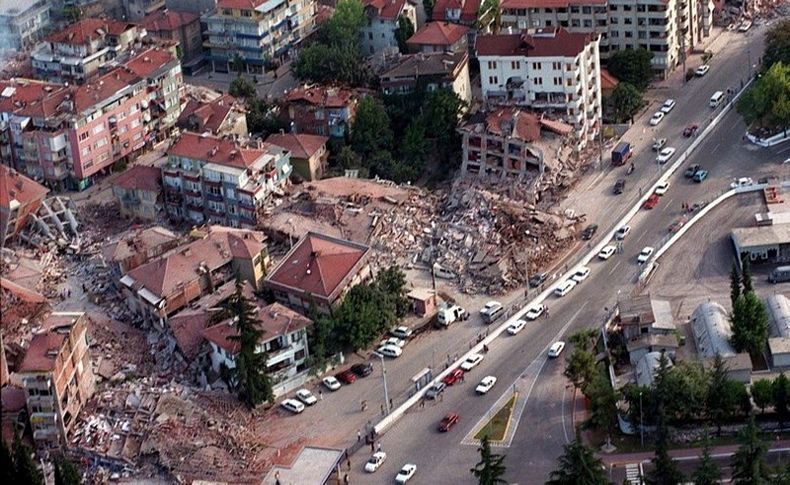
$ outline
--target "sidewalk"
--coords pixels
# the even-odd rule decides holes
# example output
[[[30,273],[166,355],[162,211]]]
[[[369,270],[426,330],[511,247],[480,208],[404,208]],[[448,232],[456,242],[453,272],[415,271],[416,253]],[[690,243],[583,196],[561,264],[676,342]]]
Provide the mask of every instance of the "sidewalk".
[[[641,452],[637,453],[611,454],[607,455],[598,453],[598,457],[607,465],[613,465],[635,463],[649,461],[655,456],[654,452]],[[669,454],[674,460],[682,461],[696,458],[702,455],[702,447],[669,450]],[[724,445],[711,448],[711,455],[715,457],[723,457],[730,456],[738,450],[739,445]],[[786,451],[790,450],[790,440],[778,440],[770,442],[769,452],[774,451]]]

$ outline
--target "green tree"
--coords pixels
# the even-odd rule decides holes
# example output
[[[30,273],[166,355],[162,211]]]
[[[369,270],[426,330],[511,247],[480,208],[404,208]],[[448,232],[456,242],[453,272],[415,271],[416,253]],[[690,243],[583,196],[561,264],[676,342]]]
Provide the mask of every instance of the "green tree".
[[[547,485],[607,485],[609,481],[605,473],[605,469],[600,459],[595,456],[592,450],[585,446],[577,434],[576,440],[563,446],[563,453],[558,459],[558,468],[551,472]]]
[[[590,401],[590,423],[596,428],[605,431],[610,438],[617,425],[617,410],[616,406],[619,399],[617,392],[612,388],[608,379],[600,372],[596,372],[590,382],[584,389],[584,393]]]
[[[422,164],[427,158],[429,151],[429,144],[426,138],[425,127],[424,123],[419,118],[410,123],[407,127],[400,145],[401,149],[401,155],[404,160],[410,163],[417,164]]]
[[[360,157],[351,147],[346,145],[342,147],[337,157],[337,163],[340,168],[344,170],[357,169],[363,168],[362,161]]]
[[[669,433],[666,406],[668,400],[667,395],[671,384],[669,378],[670,370],[668,357],[662,352],[659,361],[659,365],[656,371],[654,381],[655,392],[654,396],[656,421],[656,437],[655,454],[653,460],[654,467],[648,477],[648,483],[656,485],[675,485],[683,481],[683,476],[675,463],[668,454]]]
[[[782,62],[777,62],[760,77],[740,98],[736,107],[748,125],[755,125],[759,127],[774,127],[779,126],[787,128],[790,124],[790,65]]]
[[[566,360],[566,366],[563,374],[572,382],[575,388],[582,389],[591,381],[597,372],[595,360],[595,356],[591,352],[579,347],[575,347],[571,355]]]
[[[754,291],[752,280],[751,270],[750,265],[750,258],[746,255],[742,255],[741,259],[742,263],[742,268],[741,281],[743,289],[744,294]]]
[[[608,100],[616,121],[622,123],[632,120],[634,116],[642,106],[643,102],[642,93],[634,85],[627,82],[620,82],[614,90]]]
[[[754,416],[750,415],[747,425],[739,434],[738,440],[740,444],[739,448],[732,457],[732,466],[733,470],[732,475],[734,483],[738,484],[751,485],[768,484],[771,477],[770,470],[766,463],[765,458],[768,446],[759,436],[760,431],[755,422]]]
[[[505,456],[492,453],[489,441],[487,435],[484,435],[478,450],[480,454],[480,461],[470,471],[478,480],[479,485],[504,485],[508,483],[502,477],[505,473],[506,469],[503,463]]]
[[[356,86],[365,85],[371,78],[371,73],[364,61],[356,44],[350,43],[331,44],[316,42],[302,49],[291,67],[297,79],[325,84],[335,83]]]
[[[13,445],[13,453],[16,472],[17,483],[28,485],[44,485],[44,480],[42,474],[33,458],[33,453],[29,446],[23,443],[18,434],[15,437]]]
[[[400,52],[404,54],[408,53],[408,49],[407,40],[415,33],[415,28],[412,22],[408,17],[401,15],[398,19],[398,27],[395,32],[395,37]]]
[[[740,399],[737,383],[729,379],[727,375],[727,368],[721,356],[717,353],[712,367],[709,372],[709,385],[706,398],[706,406],[708,418],[717,428],[717,436],[721,436],[721,429],[723,424],[738,412]]]
[[[317,312],[313,312],[311,317],[313,324],[308,329],[308,342],[310,351],[310,355],[308,365],[310,368],[310,374],[316,376],[322,374],[325,370],[327,366],[329,357],[335,354],[339,349],[335,348],[338,339],[334,331],[334,323],[333,319],[325,315],[321,315]]]
[[[708,377],[698,362],[682,362],[668,370],[664,385],[661,391],[665,397],[666,414],[671,421],[683,422],[704,416],[706,396],[708,391]]]
[[[82,12],[79,7],[75,6],[67,6],[63,8],[62,13],[63,18],[66,20],[68,24],[72,24],[78,22],[82,17]]]
[[[83,482],[79,469],[69,460],[64,458],[56,461],[55,463],[54,478],[55,485],[81,485]]]
[[[581,329],[570,336],[568,340],[575,348],[581,348],[588,351],[591,350],[600,333],[599,329],[592,327],[591,328]]]
[[[342,336],[342,344],[350,346],[356,350],[365,348],[375,341],[385,331],[393,326],[397,320],[394,304],[376,285],[362,284],[351,288],[340,306],[334,313],[333,319],[336,327],[337,335]]]
[[[435,0],[422,0],[424,9],[426,14],[426,19],[427,21],[431,21],[433,16],[433,9],[435,4]]]
[[[290,130],[287,123],[277,116],[277,111],[275,107],[267,103],[260,98],[252,97],[247,100],[246,106],[247,110],[246,117],[248,131],[252,134],[259,135],[264,138],[271,134],[282,131],[286,132]]]
[[[654,76],[651,63],[653,54],[645,49],[642,48],[617,51],[611,55],[607,64],[608,70],[621,82],[629,83],[637,88],[638,90],[643,91],[647,88]]]
[[[393,144],[393,133],[391,129],[389,118],[383,106],[374,98],[370,96],[364,98],[359,102],[351,136],[351,145],[356,153],[364,160],[379,151],[390,151]]]
[[[761,414],[765,412],[765,408],[771,405],[773,401],[773,389],[772,382],[766,379],[762,379],[755,382],[751,385],[751,395],[755,405],[761,410]]]
[[[746,292],[737,299],[730,316],[732,324],[732,336],[731,341],[734,348],[739,352],[747,351],[754,355],[761,354],[767,343],[770,324],[764,304],[754,292]]]
[[[395,315],[399,318],[405,317],[410,311],[412,306],[407,294],[406,277],[399,265],[393,265],[379,272],[375,280],[377,286],[392,304],[395,310]]]
[[[741,281],[736,260],[733,260],[730,276],[730,281],[731,303],[734,308],[736,300],[741,296]]]
[[[227,309],[234,319],[238,329],[238,335],[229,338],[240,343],[240,347],[235,359],[235,367],[231,371],[233,386],[237,392],[239,397],[248,407],[252,408],[265,401],[273,402],[274,396],[269,376],[265,373],[267,357],[265,352],[257,352],[258,345],[264,332],[259,328],[259,324],[254,307],[244,295],[242,281],[238,279],[236,285],[236,291],[229,299],[227,303]]]
[[[499,3],[499,0],[483,0],[479,9],[477,19],[477,29],[483,32],[499,33],[501,24],[501,11]]]
[[[779,421],[782,426],[790,419],[790,379],[787,378],[783,372],[778,377],[774,379],[772,385],[773,403],[774,409],[777,414]]]
[[[699,464],[693,474],[692,479],[695,485],[717,485],[720,483],[721,473],[718,467],[712,458],[710,453],[711,445],[708,433],[706,428],[703,436],[702,447],[702,453]]]
[[[781,62],[786,65],[790,65],[790,19],[784,19],[772,26],[767,33],[765,39],[765,49],[763,57],[763,68],[766,70],[770,69],[774,64]]]
[[[256,92],[255,87],[251,82],[240,76],[231,81],[229,88],[229,93],[233,96],[245,98],[249,98],[255,96]]]
[[[462,113],[466,108],[466,103],[458,97],[456,93],[447,88],[441,88],[428,94],[423,113],[423,123],[431,129],[432,138],[438,151],[439,158],[446,168],[456,168],[460,163],[461,139],[457,129]]]
[[[236,72],[239,76],[243,73],[245,69],[245,65],[244,60],[238,53],[234,53],[234,54],[229,63],[229,66],[231,70]]]
[[[360,0],[339,0],[336,5],[335,10],[332,16],[327,22],[327,26],[329,41],[334,44],[348,44],[356,46],[359,41],[359,30],[368,22],[364,12],[364,6]]]
[[[11,451],[7,446],[5,440],[0,440],[0,477],[2,477],[2,483],[7,484],[21,483],[17,481],[16,469]]]
[[[634,384],[627,384],[621,390],[624,399],[628,404],[628,411],[627,415],[629,421],[637,430],[641,422],[645,426],[655,423],[655,415],[651,410],[655,408],[654,392],[652,388],[645,386],[638,386]],[[641,404],[640,401],[640,392],[641,394]]]

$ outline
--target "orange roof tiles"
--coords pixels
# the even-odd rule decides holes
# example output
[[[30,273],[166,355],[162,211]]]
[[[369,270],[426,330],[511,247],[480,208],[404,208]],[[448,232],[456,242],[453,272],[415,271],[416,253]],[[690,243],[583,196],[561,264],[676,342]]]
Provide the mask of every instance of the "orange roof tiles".
[[[20,300],[29,303],[48,303],[47,298],[35,291],[19,285],[8,279],[0,277],[0,288],[10,293]]]
[[[469,32],[469,27],[457,24],[438,21],[440,22],[430,22],[426,24],[411,37],[407,41],[408,44],[419,45],[441,45],[450,46],[457,42]]]
[[[460,20],[467,22],[474,22],[477,18],[482,0],[437,0],[433,9],[432,19],[435,21],[442,21],[446,20],[445,15],[448,9],[461,9],[461,15]]]
[[[223,8],[245,10],[250,10],[254,9],[264,3],[267,0],[217,0],[217,8]]]
[[[177,59],[170,50],[156,47],[142,52],[124,64],[125,67],[138,76],[142,78],[148,78],[157,71]]]
[[[476,49],[478,56],[514,56],[537,57],[574,57],[583,51],[585,47],[593,38],[593,33],[572,33],[563,28],[550,28],[538,29],[535,34],[520,33],[478,36],[476,40]]]
[[[303,101],[313,105],[335,108],[345,107],[351,104],[356,95],[353,91],[342,88],[332,88],[320,86],[297,88],[292,90],[286,94],[285,99],[288,102]]]
[[[91,18],[86,18],[69,25],[64,28],[53,33],[46,39],[53,43],[84,44],[95,38],[99,38],[107,34],[114,35],[119,35],[130,28],[134,27],[134,24],[105,19]]]
[[[134,189],[152,192],[157,192],[161,190],[161,170],[159,167],[136,165],[122,173],[112,180],[111,185],[121,187],[129,190]]]
[[[278,303],[274,303],[263,308],[257,313],[258,321],[258,328],[263,331],[260,343],[266,342],[278,337],[284,336],[307,327],[313,323],[310,319]],[[231,338],[238,336],[238,326],[234,324],[232,319],[207,328],[203,332],[204,338],[220,347],[226,351],[236,355],[240,349],[240,341]]]
[[[620,81],[615,77],[605,68],[601,68],[600,71],[601,89],[604,90],[610,89],[609,90],[616,88]]]
[[[38,200],[43,199],[50,190],[4,164],[0,164],[0,208],[9,209],[12,201],[16,200],[21,206],[27,205],[31,202]]]
[[[89,109],[99,102],[107,99],[126,88],[142,81],[141,77],[132,73],[124,68],[119,67],[98,78],[75,89],[73,97],[75,111],[80,112]]]
[[[197,128],[193,130],[198,132],[209,131],[213,133],[217,133],[236,102],[235,97],[225,94],[210,102],[206,102],[195,100],[190,100],[182,111],[178,119],[178,125],[188,130],[190,125],[190,119],[197,123]]]
[[[16,370],[19,372],[45,372],[54,370],[57,356],[68,336],[68,332],[58,332],[53,330],[38,334],[33,337],[22,361]]]
[[[197,14],[190,12],[163,10],[158,10],[147,15],[140,20],[139,24],[149,31],[173,31],[194,22],[198,21],[200,17]]]
[[[406,3],[406,0],[363,0],[363,7],[370,7],[375,10],[376,10],[380,19],[392,20],[396,20],[402,11]]]
[[[285,149],[291,152],[291,156],[296,158],[307,159],[311,157],[323,147],[328,142],[329,138],[324,136],[305,134],[272,134],[267,138],[267,142]]]
[[[73,88],[67,88],[62,85],[31,80],[14,79],[16,80],[0,80],[0,102],[0,112],[12,113],[24,116],[39,117],[44,118],[56,115],[58,107],[71,92]]]
[[[240,168],[248,168],[260,157],[266,152],[262,149],[242,148],[234,140],[186,132],[170,147],[166,154],[181,157]]]

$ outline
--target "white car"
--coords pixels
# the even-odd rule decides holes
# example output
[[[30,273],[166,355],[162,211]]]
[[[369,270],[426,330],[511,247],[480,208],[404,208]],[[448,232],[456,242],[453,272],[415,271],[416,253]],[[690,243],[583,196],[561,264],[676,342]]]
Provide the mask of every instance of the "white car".
[[[747,20],[743,21],[738,28],[738,31],[743,33],[748,31],[751,27],[752,26],[752,22]]]
[[[318,402],[317,398],[307,389],[301,389],[296,392],[296,397],[303,403],[309,406],[314,404]]]
[[[372,455],[366,463],[364,467],[365,471],[369,473],[372,473],[378,470],[378,469],[383,463],[386,459],[387,456],[385,452],[379,451]]]
[[[497,301],[488,301],[483,308],[479,311],[481,315],[487,315],[502,307],[501,303]]]
[[[558,297],[562,297],[566,295],[575,287],[577,283],[573,279],[568,279],[560,284],[554,291],[555,295]]]
[[[655,248],[648,246],[644,248],[643,248],[641,252],[639,254],[637,260],[638,264],[642,264],[648,261],[650,257],[653,253]]]
[[[405,346],[406,342],[404,339],[402,339],[395,337],[391,337],[384,340],[380,343],[380,346],[391,345],[393,345],[401,348]]]
[[[463,371],[467,372],[475,367],[483,360],[484,356],[480,354],[473,354],[467,358],[460,366]]]
[[[613,245],[606,245],[598,254],[598,258],[602,260],[607,260],[615,253],[617,248]]]
[[[544,313],[545,309],[544,305],[539,304],[530,308],[529,308],[524,317],[528,320],[534,320],[541,316]]]
[[[508,326],[507,330],[509,334],[514,335],[518,333],[525,327],[527,322],[524,320],[519,319],[519,320]]]
[[[482,379],[480,383],[475,390],[477,394],[483,395],[488,393],[490,389],[494,386],[497,381],[497,378],[493,376],[487,376]]]
[[[386,357],[397,358],[401,356],[403,352],[402,348],[394,345],[383,345],[376,350],[377,353]]]
[[[548,352],[548,357],[553,358],[555,358],[559,356],[563,350],[565,346],[565,342],[561,341],[560,341],[553,343]]]
[[[591,271],[589,267],[581,266],[576,271],[571,277],[576,283],[580,283],[584,281],[589,276]]]
[[[737,179],[730,184],[730,187],[733,189],[750,186],[754,184],[754,181],[750,178],[746,177],[742,177]]]
[[[790,158],[787,158],[789,159],[786,159],[782,162],[780,163],[784,165],[786,164],[790,164]]]
[[[663,149],[662,149],[656,159],[659,164],[663,164],[667,162],[673,156],[676,151],[675,147],[668,147]]]
[[[631,229],[631,226],[627,225],[625,225],[618,229],[615,235],[616,240],[624,240],[626,236],[630,233]]]
[[[291,412],[295,414],[298,414],[304,411],[305,407],[302,403],[297,400],[293,399],[285,399],[281,404],[282,407]]]
[[[695,70],[695,74],[697,77],[701,77],[705,75],[710,70],[710,66],[708,65],[701,65]]]
[[[397,338],[402,339],[406,339],[412,336],[413,331],[405,326],[400,326],[390,332],[390,334]]]
[[[404,484],[412,478],[416,472],[417,466],[414,464],[405,464],[402,468],[398,473],[395,478],[396,483],[400,484]]]
[[[665,115],[665,113],[661,111],[654,113],[649,122],[650,126],[655,126],[659,124],[663,119]]]
[[[330,390],[333,391],[340,389],[341,385],[339,381],[333,376],[327,376],[322,379],[322,382],[325,387]]]
[[[664,181],[657,186],[654,192],[656,194],[660,196],[662,196],[667,192],[670,185],[669,181]]]
[[[676,104],[675,100],[671,99],[667,99],[664,103],[660,109],[660,111],[666,114],[667,114],[674,108]]]

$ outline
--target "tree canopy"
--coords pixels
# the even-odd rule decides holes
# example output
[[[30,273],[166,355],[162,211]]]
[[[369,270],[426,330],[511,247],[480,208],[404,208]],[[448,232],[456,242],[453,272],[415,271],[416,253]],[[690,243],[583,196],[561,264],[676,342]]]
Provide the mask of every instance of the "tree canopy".
[[[717,485],[720,483],[721,473],[716,463],[714,462],[710,452],[711,446],[709,436],[706,429],[703,437],[702,448],[702,454],[700,458],[700,462],[693,474],[691,478],[695,485]]]
[[[558,460],[558,468],[551,472],[547,485],[605,485],[609,483],[601,460],[596,457],[591,449],[584,445],[578,436],[576,440],[563,446],[563,453]]]
[[[790,65],[790,19],[784,19],[779,21],[768,30],[765,39],[765,49],[763,57],[763,65],[766,70],[770,69],[775,64],[781,62],[786,65]]]
[[[740,431],[738,438],[740,446],[732,458],[732,466],[733,470],[732,475],[734,483],[747,485],[760,484],[768,484],[771,477],[771,472],[765,460],[765,456],[768,448],[767,444],[760,438],[759,433],[760,431],[755,422],[753,414],[750,417],[747,426]]]
[[[415,32],[415,26],[409,18],[403,15],[398,18],[398,27],[395,33],[395,37],[398,45],[399,51],[403,54],[408,53],[408,48],[407,41]]]
[[[643,91],[647,88],[654,76],[651,63],[653,55],[650,51],[640,48],[615,51],[610,57],[607,63],[607,68],[611,74],[615,76],[619,81],[631,84],[639,90]]]
[[[730,318],[732,325],[732,335],[731,342],[736,351],[740,352],[747,351],[753,354],[758,354],[762,352],[767,343],[770,325],[769,319],[764,304],[754,292],[750,291],[743,294],[736,299]]]
[[[248,98],[255,96],[256,92],[255,87],[252,83],[243,77],[240,76],[231,81],[229,88],[229,93],[233,96],[239,97]]]
[[[790,127],[790,64],[779,61],[774,64],[756,80],[752,86],[742,95],[737,104],[737,109],[747,124],[762,127]]]
[[[492,453],[489,441],[487,435],[484,435],[478,450],[480,454],[480,461],[470,471],[478,480],[479,485],[506,485],[507,481],[502,478],[506,470],[503,463],[505,456]]]
[[[634,85],[627,82],[620,82],[614,90],[608,99],[611,109],[616,121],[622,123],[631,120],[643,104],[642,93]]]

